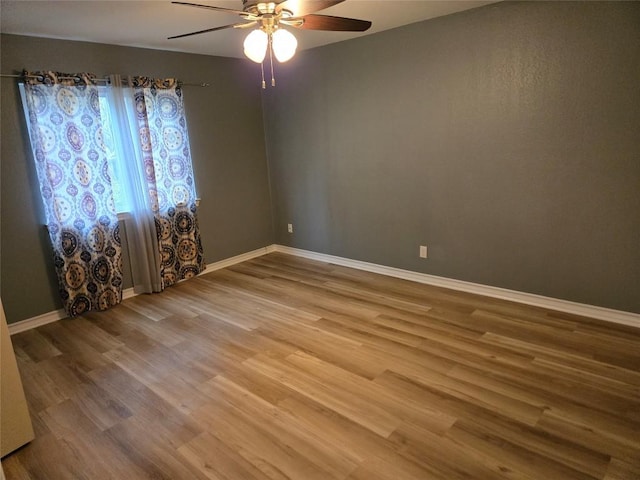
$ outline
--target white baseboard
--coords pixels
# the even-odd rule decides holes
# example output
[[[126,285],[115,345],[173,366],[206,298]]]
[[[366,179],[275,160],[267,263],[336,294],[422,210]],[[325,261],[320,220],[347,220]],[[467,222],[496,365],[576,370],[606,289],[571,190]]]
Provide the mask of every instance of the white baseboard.
[[[201,274],[205,274],[218,270],[273,252],[279,252],[347,267],[435,286],[491,297],[601,320],[624,325],[640,328],[640,314],[616,310],[584,304],[527,293],[410,271],[361,261],[274,244],[209,264]],[[66,312],[61,309],[7,325],[11,335],[66,318]],[[123,299],[131,298],[136,295],[132,288],[123,290]]]
[[[269,245],[271,246],[264,247],[248,252],[216,262],[207,265],[205,270],[200,274],[206,274],[221,269],[258,257],[275,251],[275,245]]]
[[[421,283],[515,302],[543,308],[640,328],[640,314],[605,308],[522,292],[426,274],[341,257],[325,254],[279,245],[274,245],[275,251],[306,258],[371,272]]]
[[[134,291],[133,287],[131,287],[123,290],[122,295],[123,300],[126,299],[133,297],[137,295]]]
[[[60,309],[20,321],[9,324],[8,327],[10,335],[16,334],[31,329],[66,318],[68,318],[64,309]],[[275,251],[275,246],[271,245],[206,265],[205,269],[201,275],[258,257]],[[136,296],[133,288],[128,288],[123,290],[123,300]]]
[[[63,319],[67,317],[66,311],[63,309],[53,311],[49,312],[17,322],[8,324],[9,335],[13,335],[28,330]]]
[[[67,313],[63,308],[20,321],[9,324],[8,327],[10,335],[16,334],[27,330],[58,321],[67,317]],[[133,288],[123,289],[123,300],[131,297],[136,296]]]

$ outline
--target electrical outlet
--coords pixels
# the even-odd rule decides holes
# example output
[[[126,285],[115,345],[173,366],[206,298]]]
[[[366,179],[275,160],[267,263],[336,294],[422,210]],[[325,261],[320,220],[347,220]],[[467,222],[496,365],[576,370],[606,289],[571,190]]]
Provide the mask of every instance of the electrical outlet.
[[[427,250],[427,246],[422,246],[422,244],[419,248],[419,257],[422,258],[428,258]]]
[[[287,226],[287,229],[288,233],[293,233],[293,226],[290,222]]]

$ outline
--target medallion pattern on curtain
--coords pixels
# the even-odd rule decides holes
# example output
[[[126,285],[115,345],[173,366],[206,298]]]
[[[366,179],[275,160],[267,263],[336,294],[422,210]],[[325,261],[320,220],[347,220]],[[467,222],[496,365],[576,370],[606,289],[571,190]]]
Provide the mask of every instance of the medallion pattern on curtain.
[[[203,252],[196,212],[196,194],[182,92],[181,83],[175,79],[154,79],[147,77],[130,77],[130,84],[134,91],[134,98],[147,185],[155,218],[161,256],[161,274],[164,288],[180,280],[193,277],[205,269]]]
[[[25,98],[33,153],[40,190],[45,208],[48,229],[54,252],[54,261],[64,307],[70,316],[77,316],[89,310],[104,310],[119,303],[122,298],[122,263],[120,233],[112,193],[110,172],[103,142],[98,89],[93,74],[66,74],[51,72],[25,72]]]

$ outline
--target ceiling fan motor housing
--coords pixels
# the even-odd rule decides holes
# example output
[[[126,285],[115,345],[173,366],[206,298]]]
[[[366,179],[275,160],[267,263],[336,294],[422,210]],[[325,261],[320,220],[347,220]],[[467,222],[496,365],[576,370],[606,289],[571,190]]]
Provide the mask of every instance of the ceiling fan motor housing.
[[[262,14],[270,14],[275,13],[276,7],[279,3],[283,3],[284,0],[273,0],[268,2],[256,0],[243,0],[243,11],[257,15]]]

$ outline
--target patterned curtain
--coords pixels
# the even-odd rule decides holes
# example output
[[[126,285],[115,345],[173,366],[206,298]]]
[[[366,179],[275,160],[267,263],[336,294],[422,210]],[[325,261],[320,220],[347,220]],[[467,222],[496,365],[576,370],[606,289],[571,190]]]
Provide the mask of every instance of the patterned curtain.
[[[50,72],[25,73],[25,99],[33,154],[41,193],[45,208],[49,233],[54,252],[54,261],[64,307],[70,316],[77,316],[89,310],[103,310],[119,303],[122,297],[122,268],[120,234],[112,193],[110,173],[103,144],[98,89],[93,74],[65,74]]]
[[[180,280],[193,277],[205,269],[204,259],[196,212],[196,194],[182,94],[181,83],[174,79],[154,79],[146,77],[133,77],[128,80],[134,91],[134,98],[147,185],[155,218],[161,258],[161,274],[163,287],[171,285]]]

